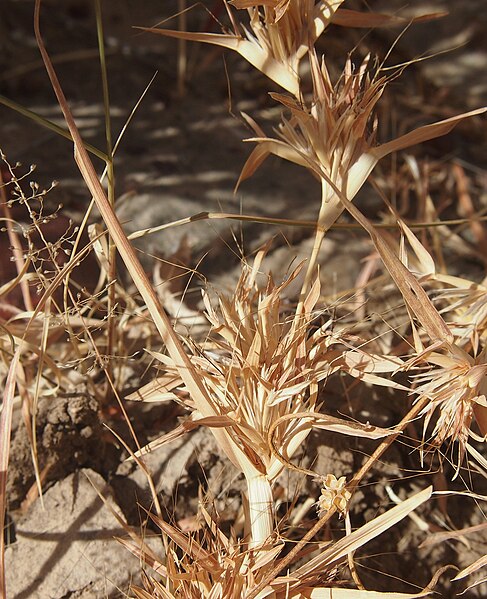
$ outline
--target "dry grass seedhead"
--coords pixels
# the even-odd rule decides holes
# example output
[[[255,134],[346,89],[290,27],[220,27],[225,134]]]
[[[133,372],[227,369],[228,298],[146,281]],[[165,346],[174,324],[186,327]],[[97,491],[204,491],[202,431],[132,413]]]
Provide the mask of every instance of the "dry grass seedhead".
[[[251,33],[245,28],[247,36],[261,52],[266,53],[266,60],[259,69],[295,96],[300,96],[299,67],[300,61],[313,46],[328,24],[332,21],[333,16],[344,0],[334,0],[330,2],[315,2],[315,0],[273,0],[269,2],[259,2],[244,0],[232,0],[231,4],[240,9],[248,10]],[[288,71],[289,82],[275,77],[271,76],[268,65],[270,59],[284,67]]]
[[[56,239],[48,240],[45,235],[45,226],[56,220],[61,205],[54,212],[48,213],[45,207],[45,200],[47,196],[58,184],[55,180],[47,189],[40,189],[39,184],[30,179],[35,170],[35,165],[31,165],[28,169],[21,169],[21,164],[10,165],[5,155],[0,151],[0,155],[9,179],[5,184],[5,193],[1,197],[7,201],[5,207],[8,211],[8,225],[18,236],[14,243],[19,244],[23,243],[28,246],[24,248],[15,245],[11,251],[21,252],[21,257],[23,261],[23,268],[27,270],[31,265],[35,271],[35,282],[33,282],[34,275],[30,272],[30,285],[37,288],[28,300],[24,299],[30,306],[37,303],[35,296],[39,298],[44,290],[48,288],[50,283],[59,270],[59,265],[66,261],[70,251],[71,238],[75,232],[68,224],[66,231],[62,231]],[[22,215],[16,219],[12,218],[12,209]],[[24,221],[21,226],[16,220]],[[2,295],[8,292],[4,289]]]
[[[371,235],[389,271],[399,285],[399,279],[393,275],[400,266],[397,259],[388,252],[381,237],[353,207],[350,203],[365,183],[379,161],[391,153],[446,134],[461,120],[485,112],[486,108],[477,110],[419,128],[386,143],[375,145],[375,135],[378,124],[374,116],[374,110],[389,79],[370,73],[370,57],[366,57],[357,72],[353,71],[350,57],[336,86],[332,84],[324,59],[320,63],[314,50],[310,50],[309,56],[313,85],[313,92],[309,106],[282,95],[271,94],[291,112],[291,119],[283,117],[278,133],[279,139],[263,137],[260,128],[255,127],[258,137],[246,140],[258,143],[242,169],[238,184],[253,174],[270,153],[309,169],[321,182],[321,200],[314,245],[308,264],[297,314],[299,318],[303,300],[308,291],[315,272],[319,252],[325,234],[347,208]],[[409,305],[414,299],[405,297]],[[385,260],[384,251],[390,254]],[[382,252],[378,244],[385,248]]]
[[[286,297],[286,289],[298,275],[301,267],[295,270],[284,283],[277,286],[269,275],[265,289],[258,288],[256,277],[260,259],[251,267],[244,267],[233,296],[218,295],[217,307],[213,306],[208,293],[203,294],[207,318],[211,327],[205,342],[199,345],[190,339],[185,341],[192,355],[192,363],[216,403],[216,416],[222,417],[221,425],[231,427],[237,434],[238,441],[261,471],[273,482],[282,469],[269,443],[269,434],[277,431],[271,442],[290,459],[311,429],[307,420],[316,421],[316,428],[326,428],[326,422],[319,422],[318,385],[333,373],[341,371],[370,383],[404,389],[401,385],[379,375],[399,369],[403,362],[398,358],[375,355],[354,347],[344,333],[333,332],[331,317],[317,328],[315,324],[321,315],[314,309],[321,293],[317,279],[304,302],[300,326],[294,326],[294,314]],[[191,398],[183,389],[177,367],[169,357],[156,352],[150,353],[164,363],[165,374],[129,397],[145,401],[162,401],[173,398],[185,404],[196,420],[202,417]],[[373,427],[363,429],[350,423],[350,433],[378,438],[386,432]],[[343,425],[343,433],[347,422],[330,418],[328,427]],[[178,387],[178,396],[172,391]],[[285,425],[277,430],[277,424]],[[361,341],[353,336],[355,343]]]
[[[283,88],[298,98],[301,93],[299,71],[299,63],[327,26],[343,0],[335,0],[328,2],[305,0],[258,2],[243,0],[237,0],[230,2],[223,0],[229,14],[233,29],[232,33],[217,34],[203,33],[193,33],[153,28],[140,28],[145,31],[177,38],[214,44],[236,51],[251,64]],[[237,22],[228,4],[232,4],[241,9],[245,9],[248,14],[248,25]]]
[[[482,347],[487,346],[487,288],[484,283],[480,284],[462,278],[437,275],[434,279],[449,286],[437,293],[438,302],[444,312],[451,321],[451,329],[455,337],[456,343],[462,347],[467,346],[471,347],[473,355],[477,355]]]
[[[389,435],[390,431],[321,415],[318,411],[319,384],[332,374],[341,371],[372,383],[400,387],[379,374],[393,371],[402,364],[400,360],[371,355],[350,345],[346,338],[331,331],[331,319],[312,332],[312,325],[319,315],[314,309],[321,293],[317,279],[304,301],[298,327],[285,295],[286,289],[299,273],[300,268],[294,271],[283,284],[277,285],[268,277],[266,286],[261,290],[256,282],[264,252],[260,252],[252,267],[244,267],[234,293],[231,297],[219,296],[217,309],[213,306],[208,295],[204,294],[206,313],[211,328],[205,343],[198,345],[190,340],[186,340],[194,370],[212,399],[214,414],[211,418],[200,413],[184,387],[177,364],[168,356],[152,352],[163,364],[166,372],[157,382],[138,391],[137,398],[148,401],[173,398],[176,388],[179,400],[191,411],[191,422],[208,426],[215,430],[224,427],[232,443],[248,460],[238,464],[247,480],[250,533],[250,545],[264,551],[275,530],[272,485],[285,466],[292,467],[291,459],[313,428],[339,431],[345,434],[375,439]],[[326,489],[334,494],[332,504],[340,509],[350,496],[348,490],[332,486]],[[166,442],[183,432],[184,428],[165,437]]]
[[[291,113],[290,119],[284,116],[277,132],[280,139],[256,138],[246,140],[259,143],[243,168],[240,178],[240,182],[252,175],[268,154],[272,153],[306,167],[319,179],[329,179],[351,200],[362,186],[376,161],[369,153],[375,142],[376,121],[373,116],[374,107],[380,98],[387,82],[386,77],[376,78],[370,71],[370,57],[366,57],[357,72],[353,72],[351,58],[347,60],[345,69],[337,84],[333,84],[323,59],[320,64],[316,53],[310,53],[310,60],[313,84],[313,95],[308,105],[281,94],[270,94]],[[328,185],[322,203],[329,205],[336,193]],[[330,217],[326,224],[320,221],[320,225],[329,228],[334,221]],[[327,212],[333,212],[329,206]]]
[[[332,474],[328,474],[327,476],[317,480],[321,485],[321,495],[317,502],[317,508],[318,516],[321,517],[335,506],[339,514],[344,515],[348,508],[348,502],[350,501],[351,495],[350,491],[346,488],[346,478],[343,476],[338,479]]]
[[[479,437],[472,430],[474,415],[479,414],[481,428],[483,423],[480,413],[487,408],[486,394],[487,390],[487,366],[485,349],[475,358],[457,346],[451,345],[444,354],[434,352],[425,355],[425,361],[433,367],[430,371],[414,376],[417,386],[415,392],[421,398],[427,398],[428,402],[421,414],[424,418],[424,438],[428,444],[437,447],[448,441],[456,444],[458,456],[454,460],[456,475],[458,475],[471,438],[484,441],[483,434]],[[432,432],[427,430],[436,412],[436,416]]]
[[[391,153],[446,134],[461,120],[485,112],[485,108],[422,127],[389,142],[377,145],[375,141],[378,124],[374,114],[374,110],[389,80],[373,70],[369,55],[364,59],[358,70],[354,71],[351,59],[347,59],[345,68],[337,83],[333,85],[324,58],[320,63],[315,52],[311,51],[309,55],[313,85],[313,92],[309,105],[281,94],[270,94],[291,112],[291,119],[284,116],[278,130],[278,139],[262,137],[261,130],[257,128],[258,137],[245,140],[258,144],[243,167],[239,182],[251,176],[270,153],[307,168],[322,182],[323,188],[320,214],[317,223],[318,227],[327,231],[345,209],[336,190],[351,201],[362,187],[378,161]]]
[[[361,27],[378,27],[392,25],[408,25],[412,21],[380,14],[340,9],[344,0],[222,0],[227,10],[233,31],[229,33],[218,34],[189,32],[155,28],[138,27],[139,29],[156,34],[187,40],[212,44],[236,51],[252,65],[284,89],[298,98],[302,97],[300,74],[300,62],[307,53],[313,49],[316,42],[330,23],[334,22],[340,26]],[[241,11],[247,11],[248,23],[238,21],[228,5],[232,5]],[[426,20],[445,15],[437,13],[420,17],[412,20]]]
[[[330,320],[313,335],[309,334],[310,323],[316,318],[315,306],[319,296],[319,285],[317,281],[304,303],[303,321],[297,329],[291,326],[293,320],[286,314],[285,289],[296,275],[296,270],[283,285],[276,286],[270,279],[264,291],[258,290],[254,281],[255,271],[243,272],[233,298],[219,297],[219,313],[212,308],[209,298],[205,297],[207,315],[212,327],[210,338],[219,353],[209,359],[222,376],[213,378],[208,384],[220,400],[222,408],[235,422],[239,429],[239,437],[255,455],[255,459],[262,462],[262,469],[272,482],[282,470],[282,464],[272,455],[267,439],[271,424],[284,415],[308,410],[313,411],[317,408],[318,384],[334,370],[333,360],[339,357],[339,352],[331,350],[336,341],[329,332]],[[292,456],[308,432],[307,426],[303,431],[302,421],[291,422],[280,431],[279,446],[284,447],[288,456]]]
[[[253,541],[265,542],[271,535],[274,528],[272,494],[269,487],[283,469],[283,464],[274,454],[268,442],[270,426],[283,415],[306,411],[313,412],[317,409],[318,383],[339,367],[331,362],[340,357],[341,351],[329,349],[336,341],[327,331],[329,323],[320,328],[315,334],[309,336],[309,325],[315,318],[314,308],[319,296],[319,283],[314,285],[304,304],[303,320],[299,328],[292,327],[292,319],[284,315],[284,291],[297,274],[296,270],[283,285],[277,286],[270,279],[264,291],[257,289],[255,281],[263,254],[262,252],[251,270],[245,267],[232,298],[219,297],[218,311],[212,306],[208,296],[204,296],[207,317],[212,328],[205,344],[199,347],[188,341],[192,365],[212,401],[214,413],[211,425],[225,427],[233,445],[246,457],[248,461],[239,463],[249,485],[249,507],[259,520],[266,516],[264,528],[259,532],[252,517]],[[279,431],[278,445],[288,457],[292,456],[311,430],[306,418],[287,422]],[[180,381],[177,364],[166,356],[158,356],[163,362],[169,378],[176,384]],[[188,406],[193,412],[193,421],[208,416],[195,411],[195,405],[189,398]]]

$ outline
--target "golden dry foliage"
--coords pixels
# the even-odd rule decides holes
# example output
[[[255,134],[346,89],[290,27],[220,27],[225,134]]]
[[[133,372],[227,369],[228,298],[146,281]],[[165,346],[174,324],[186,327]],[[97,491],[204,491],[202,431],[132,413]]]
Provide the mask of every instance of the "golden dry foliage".
[[[355,70],[350,56],[341,75],[333,82],[324,59],[319,59],[314,44],[330,22],[353,26],[397,23],[398,19],[341,9],[342,1],[288,0],[224,1],[232,30],[221,34],[191,33],[144,27],[145,31],[233,49],[286,91],[271,96],[285,109],[275,137],[269,137],[249,118],[258,136],[249,140],[257,144],[244,167],[240,180],[252,175],[270,153],[305,167],[321,181],[322,195],[318,199],[315,238],[297,305],[285,297],[290,283],[299,275],[299,268],[279,285],[269,275],[263,288],[257,284],[265,251],[259,251],[251,268],[245,264],[232,298],[219,293],[215,304],[203,294],[210,332],[203,343],[177,334],[118,219],[90,159],[42,39],[39,20],[41,1],[36,0],[34,25],[37,42],[73,142],[76,162],[109,232],[111,250],[103,250],[102,233],[95,230],[93,241],[100,259],[109,257],[105,273],[111,268],[109,255],[115,245],[144,301],[165,352],[150,352],[162,365],[162,374],[129,398],[145,401],[179,401],[190,416],[161,440],[131,456],[139,461],[144,452],[202,425],[210,428],[221,450],[245,478],[247,487],[243,502],[246,529],[242,536],[221,531],[217,519],[201,506],[201,530],[187,534],[155,515],[150,516],[168,541],[166,558],[160,561],[144,542],[134,536],[123,544],[157,573],[145,578],[146,588],[133,588],[138,598],[202,597],[212,599],[385,597],[421,597],[431,593],[429,587],[415,594],[377,593],[359,589],[341,589],[337,566],[353,556],[354,551],[387,530],[431,497],[432,488],[424,489],[358,529],[328,544],[317,544],[311,556],[309,541],[337,511],[345,516],[358,484],[401,432],[418,415],[424,416],[424,440],[435,446],[452,441],[458,446],[457,473],[467,452],[486,470],[486,461],[468,440],[484,441],[487,428],[484,290],[438,276],[428,251],[394,212],[395,221],[414,253],[421,268],[411,271],[404,243],[398,248],[351,203],[380,159],[389,154],[448,133],[458,122],[487,111],[485,107],[419,128],[386,143],[377,144],[375,110],[388,80],[368,55]],[[323,238],[345,209],[369,235],[403,299],[410,317],[409,360],[367,353],[367,341],[335,330],[331,319],[316,327],[316,319],[322,315],[317,257]],[[319,501],[320,519],[287,553],[276,520],[273,482],[290,462],[313,428],[382,440],[365,464],[350,479],[320,472],[324,490]],[[392,373],[417,367],[426,362],[429,370],[414,374],[418,400],[397,426],[389,430],[329,416],[321,410],[320,388],[330,375],[339,372],[356,378],[358,382],[409,390],[393,381]],[[45,364],[55,372],[58,365],[47,356],[52,289],[49,285],[21,335],[10,334],[16,350],[5,398],[7,408],[11,403],[15,386],[11,380],[19,351],[35,351],[25,331],[36,330],[42,374]],[[427,282],[463,289],[457,300],[442,311],[451,319],[446,322],[424,289]],[[310,70],[312,90],[309,98],[302,89],[303,61]],[[9,415],[4,407],[1,428],[9,432]],[[5,469],[9,452],[3,443],[0,460]],[[52,284],[61,282],[66,274],[61,268]],[[460,574],[480,568],[482,560]],[[78,322],[90,331],[82,313]],[[481,307],[479,315],[472,312],[472,304]],[[73,326],[72,315],[66,312],[67,321]]]
[[[260,598],[285,599],[314,598],[345,599],[350,597],[358,599],[378,598],[389,599],[413,599],[429,595],[429,589],[414,594],[404,593],[371,593],[361,590],[347,589],[331,586],[338,573],[337,567],[349,553],[354,551],[395,524],[431,496],[431,487],[413,496],[335,543],[325,544],[319,547],[318,555],[291,573],[275,578],[256,595],[255,591],[272,569],[275,561],[284,547],[284,543],[276,538],[270,538],[260,552],[249,551],[245,544],[233,536],[227,537],[219,528],[218,523],[202,506],[201,511],[202,531],[199,537],[183,533],[158,517],[151,515],[153,522],[171,539],[170,556],[165,565],[151,557],[152,553],[142,540],[139,545],[128,542],[123,542],[135,555],[152,564],[162,577],[162,584],[154,577],[146,578],[146,589],[136,587],[132,589],[140,599],[161,598],[167,599],[203,597],[219,599],[238,599],[254,595]]]
[[[215,34],[205,33],[193,33],[155,28],[139,28],[145,31],[192,41],[196,41],[214,44],[236,51],[251,64],[287,91],[298,97],[301,93],[299,81],[299,63],[330,22],[333,15],[344,0],[334,0],[330,2],[315,2],[315,0],[296,0],[284,2],[252,2],[244,0],[229,3],[240,9],[246,9],[248,16],[248,26],[241,24],[231,14],[232,33]],[[224,0],[229,12],[228,2]]]
[[[476,435],[472,430],[474,416],[478,417],[480,429],[484,425],[483,414],[487,408],[486,396],[487,392],[487,350],[486,346],[475,359],[462,349],[454,345],[449,345],[443,354],[435,352],[425,352],[424,361],[431,366],[431,370],[413,377],[418,386],[414,389],[419,398],[425,398],[429,401],[420,413],[424,417],[423,438],[430,444],[438,448],[447,441],[455,442],[451,449],[457,448],[457,456],[454,460],[456,473],[458,475],[466,452],[470,449],[469,438],[484,442],[483,436]],[[433,430],[429,433],[427,430],[435,414]],[[485,469],[487,462],[484,458],[480,464]]]
[[[236,455],[246,455],[246,460],[237,463],[245,474],[248,486],[252,544],[260,546],[271,536],[275,526],[271,485],[304,441],[314,426],[357,436],[377,438],[389,435],[390,431],[334,418],[327,418],[320,414],[318,400],[319,383],[335,372],[342,371],[377,384],[401,387],[378,374],[397,370],[402,360],[375,356],[352,347],[345,338],[328,330],[333,321],[328,320],[314,332],[310,332],[311,326],[319,314],[314,310],[320,295],[319,281],[315,282],[303,303],[303,311],[297,327],[293,313],[286,314],[285,290],[302,269],[296,269],[282,285],[275,285],[270,277],[263,291],[258,288],[256,281],[265,251],[260,251],[251,269],[244,267],[233,296],[218,296],[218,310],[213,307],[208,295],[204,295],[206,314],[211,327],[207,340],[202,346],[187,340],[192,367],[211,400],[213,415],[201,413],[185,387],[177,365],[169,355],[151,352],[164,365],[165,375],[128,397],[145,401],[174,399],[176,387],[180,399],[191,412],[191,422],[211,426],[212,430],[225,429],[233,447],[238,447],[239,453],[227,453],[230,460]],[[175,437],[169,434],[162,440],[151,444],[151,450]],[[190,429],[192,425],[185,425],[178,434]]]
[[[433,433],[437,446],[450,437],[459,443],[461,460],[469,446],[466,442],[474,414],[482,432],[485,398],[478,387],[486,374],[482,366],[457,351],[454,334],[443,319],[422,287],[422,274],[409,270],[406,251],[397,252],[386,237],[351,203],[380,159],[391,153],[448,133],[459,121],[486,112],[483,108],[427,125],[385,143],[377,144],[375,108],[389,79],[372,67],[369,55],[355,70],[350,56],[338,81],[333,84],[324,59],[319,60],[313,45],[326,26],[339,15],[341,2],[233,1],[233,6],[248,13],[249,26],[240,26],[226,3],[234,34],[199,34],[156,29],[144,29],[155,33],[223,46],[235,50],[291,95],[271,94],[285,109],[275,138],[268,137],[250,117],[245,117],[258,136],[248,140],[257,144],[242,170],[238,184],[254,173],[270,153],[305,167],[321,182],[322,192],[314,243],[297,308],[289,320],[281,319],[278,298],[285,286],[268,285],[265,293],[254,296],[255,274],[243,274],[232,300],[219,299],[219,314],[206,298],[207,315],[213,327],[207,347],[193,351],[192,364],[199,370],[219,419],[213,426],[224,426],[251,463],[239,462],[247,479],[249,495],[249,519],[252,527],[251,548],[264,547],[272,524],[272,492],[264,485],[277,475],[306,436],[315,415],[319,383],[336,370],[348,370],[344,339],[320,338],[307,333],[318,298],[316,264],[323,237],[345,209],[367,230],[386,268],[402,294],[409,312],[417,356],[426,356],[430,364],[439,360],[444,368],[419,376],[419,400],[410,415],[425,415],[425,429],[438,407],[439,418]],[[324,523],[334,510],[345,511],[350,495],[344,480],[328,477],[321,503]],[[264,589],[289,564],[310,537],[306,536],[296,548],[276,566],[247,597],[280,596]],[[415,235],[397,219],[420,264],[434,277],[434,263]],[[300,81],[300,64],[307,55],[312,81],[312,96],[305,100]],[[342,25],[360,22],[359,14],[344,11],[338,19]],[[171,357],[161,357],[170,376],[174,376],[180,366]],[[317,560],[292,573],[297,579],[301,570],[310,573]],[[385,440],[374,455],[377,460],[391,441]],[[367,367],[387,362],[376,358],[364,361]],[[319,577],[312,580],[317,585],[310,596],[320,596]],[[434,344],[423,353],[425,342]],[[443,346],[446,358],[436,351]],[[423,327],[418,332],[414,319]],[[259,519],[264,526],[253,527]]]

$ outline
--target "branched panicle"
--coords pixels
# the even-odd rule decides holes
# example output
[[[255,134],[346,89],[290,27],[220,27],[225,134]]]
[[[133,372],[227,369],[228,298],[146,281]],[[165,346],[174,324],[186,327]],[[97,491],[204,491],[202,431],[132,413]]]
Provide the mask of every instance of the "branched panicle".
[[[26,241],[27,249],[24,258],[30,260],[37,274],[39,291],[48,286],[48,282],[56,273],[54,266],[59,260],[60,255],[69,256],[71,247],[73,243],[73,237],[77,230],[70,224],[64,233],[51,240],[46,239],[43,229],[57,218],[62,206],[58,206],[53,212],[45,212],[45,200],[48,194],[58,185],[54,180],[49,187],[41,189],[38,183],[29,178],[36,169],[35,165],[31,165],[28,170],[19,174],[22,165],[18,163],[14,166],[10,165],[3,154],[2,159],[8,170],[9,178],[6,184],[9,189],[8,207],[15,210],[17,205],[21,211],[17,217],[18,221],[17,226],[22,236]]]

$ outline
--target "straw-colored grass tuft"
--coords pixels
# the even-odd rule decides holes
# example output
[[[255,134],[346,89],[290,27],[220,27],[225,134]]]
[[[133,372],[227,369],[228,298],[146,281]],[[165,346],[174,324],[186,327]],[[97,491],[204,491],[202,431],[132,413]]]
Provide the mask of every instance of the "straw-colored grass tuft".
[[[388,83],[402,75],[406,64],[391,70],[365,51],[357,62],[347,53],[342,73],[334,79],[327,57],[318,56],[316,42],[329,25],[369,27],[412,24],[398,17],[359,12],[343,7],[344,0],[223,0],[229,26],[221,34],[138,28],[161,35],[212,44],[235,51],[282,89],[269,95],[283,114],[271,137],[248,115],[243,116],[256,134],[246,141],[256,144],[243,168],[236,186],[256,172],[271,154],[307,169],[322,184],[314,221],[302,223],[282,218],[204,212],[127,236],[115,210],[115,153],[119,143],[113,143],[100,0],[95,1],[106,129],[106,148],[102,151],[84,142],[44,43],[40,23],[41,0],[35,0],[35,38],[67,126],[67,131],[5,100],[0,100],[73,142],[75,160],[92,199],[80,229],[69,226],[53,242],[45,237],[42,227],[57,217],[44,211],[45,191],[32,182],[28,193],[16,168],[7,166],[8,183],[0,176],[0,191],[16,275],[0,287],[2,372],[5,388],[1,417],[0,508],[3,519],[13,403],[20,403],[36,469],[38,494],[42,495],[42,477],[37,463],[36,418],[38,400],[83,383],[98,400],[102,415],[116,398],[137,450],[114,432],[122,448],[145,472],[157,514],[148,514],[164,541],[165,555],[160,557],[126,525],[130,539],[119,540],[149,569],[133,592],[138,599],[186,599],[410,598],[430,595],[442,569],[428,586],[414,593],[380,593],[366,590],[355,567],[354,553],[429,501],[434,490],[420,478],[420,490],[402,501],[391,490],[396,506],[357,526],[358,487],[396,440],[422,418],[423,438],[419,451],[454,449],[452,461],[457,479],[465,465],[487,477],[487,461],[480,451],[487,439],[487,292],[485,284],[449,276],[438,241],[432,251],[427,236],[417,237],[397,203],[383,196],[387,216],[379,224],[359,206],[358,195],[382,158],[450,132],[459,123],[487,112],[484,107],[422,126],[381,144],[378,107]],[[158,294],[131,244],[135,238],[205,218],[223,218],[312,227],[315,239],[308,258],[279,283],[263,267],[268,245],[256,252],[252,263],[242,260],[240,275],[231,295],[203,290],[203,309],[187,311],[204,331],[203,339],[181,334],[172,317],[180,312],[176,299],[164,285],[164,268],[157,271]],[[165,519],[144,455],[199,427],[207,427],[247,487],[241,497],[239,526],[224,531],[216,512],[200,502],[195,529],[188,533]],[[319,252],[323,240],[345,212],[377,251],[356,281],[360,306],[342,328],[321,294]],[[187,413],[172,431],[141,448],[119,395],[126,385],[128,355],[143,348],[158,363],[158,374],[126,399],[147,402],[177,402]],[[366,439],[367,458],[357,457],[354,472],[315,472],[295,464],[312,430]],[[277,478],[287,470],[316,479],[322,488],[311,520],[296,537],[287,539],[278,511]],[[366,318],[372,273],[381,269],[379,277],[394,298],[397,330],[384,324],[373,330]],[[91,251],[97,261],[98,285],[90,291],[73,280],[73,271]],[[424,209],[444,231],[415,159],[406,161]],[[466,194],[465,176],[455,170],[474,241],[483,248],[487,238]],[[115,254],[120,254],[140,298],[120,286]],[[384,428],[360,420],[360,412],[377,423],[382,402],[394,403],[393,415]],[[323,389],[334,380],[342,386],[338,409],[327,402]],[[83,248],[81,238],[95,203],[103,221],[89,226],[89,239]],[[30,224],[19,227],[11,215],[12,200],[25,210]],[[480,569],[486,562],[481,557],[459,573],[457,579]],[[106,172],[100,177],[89,154],[104,160]],[[336,527],[328,527],[326,540],[318,535],[336,514]],[[368,409],[356,411],[355,392]],[[6,595],[3,571],[0,566],[0,593]],[[296,298],[289,290],[303,280]],[[392,195],[399,180],[387,181]],[[344,576],[343,563],[348,563],[351,576]],[[430,20],[440,15],[425,15],[415,20]],[[390,395],[375,401],[385,387]],[[425,531],[434,526],[417,519]],[[304,504],[309,511],[314,499],[308,497]],[[101,184],[107,174],[108,193]],[[478,502],[486,498],[471,492]]]

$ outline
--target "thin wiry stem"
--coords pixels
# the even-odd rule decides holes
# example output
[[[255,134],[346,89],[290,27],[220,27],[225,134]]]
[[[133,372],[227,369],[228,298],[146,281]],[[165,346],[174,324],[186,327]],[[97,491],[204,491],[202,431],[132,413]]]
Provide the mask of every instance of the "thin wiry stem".
[[[5,183],[1,169],[0,170],[0,197],[2,205],[2,209],[5,215],[7,232],[12,249],[12,253],[14,258],[18,276],[26,269],[26,259],[24,259],[21,243],[19,237],[13,227],[13,221],[10,208],[7,197]],[[31,311],[33,310],[33,306],[28,283],[23,276],[20,280],[20,285],[25,308],[26,310]]]
[[[95,0],[95,6],[98,42],[101,71],[105,124],[106,146],[107,159],[106,164],[107,169],[108,197],[110,205],[114,210],[115,204],[115,174],[111,125],[110,104],[104,37],[102,13],[100,0]],[[115,313],[116,299],[114,282],[117,278],[117,271],[116,258],[117,252],[116,245],[111,235],[109,235],[108,244],[108,274],[107,333],[107,371],[110,379],[113,379],[113,367],[112,358],[117,342],[117,333]],[[111,396],[111,387],[107,384],[107,403]]]

